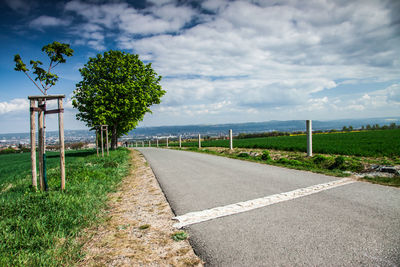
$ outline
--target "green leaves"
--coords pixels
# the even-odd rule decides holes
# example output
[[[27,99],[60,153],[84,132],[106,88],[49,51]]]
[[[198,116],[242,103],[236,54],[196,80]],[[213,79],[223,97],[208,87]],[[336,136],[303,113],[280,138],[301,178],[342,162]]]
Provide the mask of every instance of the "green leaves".
[[[63,55],[67,56],[68,57],[72,56],[74,51],[71,49],[69,44],[60,43],[55,41],[51,44],[45,45],[42,49],[42,51],[46,53],[52,62],[63,63],[67,62],[66,61]]]
[[[89,127],[99,124],[108,124],[113,134],[113,142],[116,142],[116,138],[128,132],[136,127],[139,121],[143,119],[145,113],[150,111],[149,107],[154,104],[160,104],[160,99],[165,93],[160,84],[161,78],[152,68],[150,64],[145,65],[140,59],[138,55],[131,54],[119,51],[110,50],[89,60],[80,71],[83,80],[77,84],[74,93],[74,100],[73,104],[79,111],[77,118],[86,122]]]
[[[47,90],[57,82],[59,77],[56,74],[49,72],[54,68],[60,63],[65,63],[66,61],[64,57],[65,56],[69,57],[73,55],[73,50],[71,49],[69,44],[67,44],[56,42],[47,45],[42,48],[42,51],[46,53],[50,59],[49,67],[47,71],[41,67],[44,64],[38,60],[37,61],[31,60],[30,63],[32,65],[33,73],[37,77],[33,80],[28,73],[29,69],[27,69],[26,64],[22,60],[19,54],[17,54],[13,57],[16,64],[15,71],[23,71],[28,77],[43,94],[47,95]],[[39,81],[39,84],[35,82],[35,81]]]
[[[17,71],[24,71],[22,72],[30,71],[26,68],[26,64],[24,64],[19,54],[17,54],[14,56],[14,60],[16,63],[16,67],[14,69]]]

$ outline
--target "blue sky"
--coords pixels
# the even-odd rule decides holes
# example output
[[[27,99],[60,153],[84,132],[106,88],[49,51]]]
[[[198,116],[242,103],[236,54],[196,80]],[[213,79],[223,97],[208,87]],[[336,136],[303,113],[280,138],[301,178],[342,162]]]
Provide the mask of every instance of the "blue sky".
[[[161,104],[153,107],[153,114],[146,115],[140,126],[229,123],[255,121],[304,119],[325,120],[335,119],[400,116],[400,0],[377,0],[343,1],[313,0],[307,1],[285,0],[278,1],[258,0],[247,1],[229,0],[190,1],[180,0],[104,1],[65,1],[1,0],[0,5],[1,14],[0,95],[0,133],[29,131],[29,117],[27,96],[41,94],[23,73],[14,71],[13,55],[19,53],[26,63],[31,59],[41,59],[46,65],[48,61],[40,51],[43,46],[54,41],[69,43],[75,52],[74,56],[67,59],[67,63],[57,67],[55,71],[60,77],[60,82],[49,90],[49,94],[63,94],[67,95],[65,118],[65,129],[85,129],[84,123],[75,120],[76,111],[72,108],[70,99],[76,83],[80,81],[79,69],[92,57],[111,48],[139,54],[142,60],[152,63],[157,73],[163,76],[162,85],[167,92]],[[47,116],[49,130],[56,130],[56,116]]]

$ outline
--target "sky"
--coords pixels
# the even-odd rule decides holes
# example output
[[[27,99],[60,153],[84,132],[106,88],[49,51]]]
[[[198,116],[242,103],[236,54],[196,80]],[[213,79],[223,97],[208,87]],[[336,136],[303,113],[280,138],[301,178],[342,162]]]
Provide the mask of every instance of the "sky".
[[[152,107],[152,114],[147,114],[139,126],[150,126],[252,122],[275,120],[329,120],[338,119],[400,116],[400,1],[396,0],[336,0],[275,0],[196,0],[84,1],[0,0],[0,47],[0,133],[29,132],[29,104],[26,96],[42,94],[23,73],[14,71],[14,54],[20,54],[25,63],[39,59],[48,66],[48,58],[40,51],[43,46],[54,41],[69,43],[75,52],[65,63],[56,67],[53,71],[60,76],[59,82],[49,90],[48,94],[65,94],[65,129],[86,129],[85,123],[75,120],[76,111],[70,103],[76,85],[81,79],[79,71],[90,58],[111,49],[138,54],[143,61],[152,63],[154,70],[163,77],[161,84],[166,93],[160,104]],[[57,115],[46,116],[48,130],[57,130]]]

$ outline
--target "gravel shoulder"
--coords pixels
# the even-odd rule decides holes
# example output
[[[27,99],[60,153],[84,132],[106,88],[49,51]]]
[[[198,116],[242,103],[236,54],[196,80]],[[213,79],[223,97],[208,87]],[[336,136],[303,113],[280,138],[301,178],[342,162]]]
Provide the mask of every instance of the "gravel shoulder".
[[[106,221],[97,227],[87,230],[87,234],[92,237],[84,245],[83,250],[86,255],[84,259],[77,264],[81,266],[203,266],[203,262],[196,256],[188,240],[174,241],[171,236],[177,231],[172,225],[176,222],[171,219],[174,215],[151,169],[144,158],[138,151],[131,150],[132,171],[122,182],[117,192],[110,194],[108,204]]]

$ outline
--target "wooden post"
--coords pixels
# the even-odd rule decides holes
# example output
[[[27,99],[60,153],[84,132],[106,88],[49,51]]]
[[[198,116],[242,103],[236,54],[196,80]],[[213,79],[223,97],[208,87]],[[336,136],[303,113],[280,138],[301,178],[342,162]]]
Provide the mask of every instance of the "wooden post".
[[[36,136],[35,113],[36,112],[32,109],[35,108],[35,100],[30,100],[30,131],[31,151],[31,162],[32,182],[32,186],[36,191],[37,187],[37,180],[36,159]]]
[[[107,156],[109,156],[109,149],[108,134],[108,124],[105,129],[106,129],[106,142],[107,152]]]
[[[168,149],[169,145],[168,142],[168,138],[167,136],[166,142],[166,146]]]
[[[38,138],[39,166],[39,178],[40,190],[44,190],[45,189],[44,180],[43,163],[44,145],[43,125],[43,116],[44,112],[40,109],[38,112]],[[38,106],[39,108],[42,104],[43,102],[40,98],[38,101]]]
[[[61,183],[61,190],[65,190],[65,160],[64,141],[64,130],[63,111],[63,99],[61,98],[62,99],[58,99],[58,109],[61,111],[58,113],[59,121],[59,132],[60,152],[60,165]]]
[[[98,139],[98,130],[96,127],[96,136],[95,137],[96,141],[96,145],[97,157],[99,156],[99,152]]]
[[[104,151],[103,136],[103,127],[101,126],[100,125],[101,129],[100,127],[101,131],[101,147],[102,157],[104,157]]]
[[[159,147],[159,141],[160,140],[156,139],[156,146]]]
[[[151,140],[149,140],[149,147],[151,147]]]
[[[144,147],[144,141],[142,141],[142,147]]]
[[[306,120],[306,124],[307,140],[307,155],[308,157],[312,157],[312,121],[310,120]]]
[[[136,140],[135,145],[137,148],[138,146],[137,141]]]
[[[180,149],[182,146],[181,137],[183,136],[179,135],[179,145]]]
[[[202,135],[198,134],[198,148],[201,148],[201,136]]]
[[[233,151],[233,140],[232,129],[230,129],[229,132],[229,139],[230,147],[229,145],[231,151],[232,149]]]

